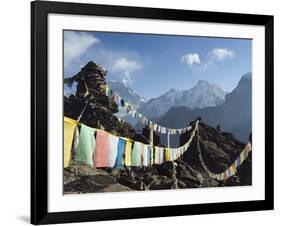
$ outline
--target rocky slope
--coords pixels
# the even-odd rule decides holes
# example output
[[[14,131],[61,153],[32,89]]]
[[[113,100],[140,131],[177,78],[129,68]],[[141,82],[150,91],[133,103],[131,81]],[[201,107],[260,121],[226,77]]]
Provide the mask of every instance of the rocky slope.
[[[251,185],[251,155],[243,164],[236,175],[225,181],[218,181],[210,178],[201,166],[198,157],[198,152],[195,138],[189,149],[183,156],[173,163],[171,162],[166,162],[160,165],[155,165],[148,167],[124,167],[119,170],[112,168],[92,169],[87,166],[83,166],[73,165],[64,169],[64,190],[65,194],[74,193],[104,192],[140,190],[155,190],[164,189],[187,188]],[[103,87],[105,83],[106,72],[98,65],[93,62],[89,62],[79,73],[71,78],[65,80],[66,83],[72,83],[75,81],[78,83],[75,96],[71,95],[65,98],[64,106],[65,116],[77,119],[81,113],[86,103],[86,107],[80,121],[85,124],[94,127],[104,128],[105,130],[120,136],[130,137],[143,142],[147,142],[147,131],[142,134],[136,134],[136,132],[129,124],[119,121],[113,114],[118,112],[118,108],[108,97],[104,95]],[[245,144],[235,139],[232,134],[221,132],[209,126],[201,121],[199,125],[201,139],[200,145],[206,165],[214,172],[220,172],[225,170],[234,160],[239,154]],[[191,132],[187,132],[181,136],[180,143],[183,144],[187,142],[190,136]],[[159,146],[162,140],[158,138]],[[194,128],[194,121],[190,123]]]

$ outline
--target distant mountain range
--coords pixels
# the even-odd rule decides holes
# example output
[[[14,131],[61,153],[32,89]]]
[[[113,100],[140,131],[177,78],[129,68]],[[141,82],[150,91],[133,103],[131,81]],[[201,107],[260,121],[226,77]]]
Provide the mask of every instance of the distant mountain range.
[[[189,107],[184,106],[176,107],[171,108],[158,122],[161,125],[171,127],[171,126],[180,128],[181,127],[194,119],[199,116],[207,123],[213,126],[220,125],[222,130],[231,133],[238,139],[245,142],[248,141],[249,135],[252,129],[252,77],[251,72],[243,76],[234,90],[230,93],[226,94],[224,103],[213,107],[209,107],[192,109]]]
[[[121,82],[114,81],[110,81],[109,84],[114,91],[115,91],[126,100],[140,112],[145,115],[149,118],[157,118],[163,115],[169,111],[172,107],[181,106],[187,106],[191,108],[201,108],[209,106],[215,106],[224,102],[226,92],[221,88],[217,85],[211,84],[207,81],[199,80],[197,84],[193,88],[186,90],[178,90],[172,89],[157,98],[153,98],[147,101],[142,97],[134,92],[130,88],[126,86]]]
[[[235,89],[231,92],[227,94],[224,90],[217,85],[209,83],[210,82],[199,80],[198,82],[193,88],[183,91],[172,89],[157,98],[153,98],[147,101],[121,82],[114,81],[110,81],[109,84],[113,90],[117,92],[121,96],[147,117],[161,125],[176,128],[180,128],[187,125],[187,124],[199,116],[207,123],[213,126],[220,125],[223,131],[232,132],[236,138],[246,142],[250,133],[252,124],[251,120],[252,116],[252,77],[251,73],[248,73],[243,75]],[[137,120],[126,114],[125,111],[120,109],[118,116],[122,118],[126,121],[132,124],[135,128],[140,129],[141,127]]]
[[[153,98],[144,103],[140,106],[139,111],[145,115],[150,118],[160,117],[169,111],[171,107],[183,106],[187,106],[191,108],[201,108],[209,106],[215,106],[224,102],[226,92],[221,88],[217,85],[211,84],[207,81],[199,80],[197,84],[193,88],[186,90],[178,90],[172,89],[157,98]]]

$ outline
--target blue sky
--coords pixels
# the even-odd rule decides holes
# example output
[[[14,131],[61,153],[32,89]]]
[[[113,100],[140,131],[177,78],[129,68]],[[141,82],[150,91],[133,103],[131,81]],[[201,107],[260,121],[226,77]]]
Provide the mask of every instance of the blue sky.
[[[191,88],[200,80],[204,80],[217,84],[227,91],[232,91],[239,81],[242,75],[252,70],[252,44],[251,40],[184,36],[136,34],[101,32],[86,32],[64,31],[64,76],[69,77],[79,72],[81,67],[85,65],[88,61],[92,60],[101,65],[109,71],[106,79],[122,81],[136,92],[147,99],[159,96],[172,88],[179,90],[185,90]]]

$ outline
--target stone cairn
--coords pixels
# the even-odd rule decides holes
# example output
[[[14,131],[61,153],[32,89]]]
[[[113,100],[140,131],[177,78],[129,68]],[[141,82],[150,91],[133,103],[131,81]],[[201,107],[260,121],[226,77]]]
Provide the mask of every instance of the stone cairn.
[[[105,87],[106,83],[105,79],[107,74],[107,71],[99,65],[91,61],[83,67],[79,73],[70,78],[64,80],[65,84],[70,86],[77,81],[76,94],[64,98],[64,115],[71,118],[75,119],[79,119],[79,121],[91,127],[103,129],[113,134],[120,136],[125,136],[131,138],[135,137],[135,131],[133,127],[129,124],[124,122],[120,122],[118,118],[114,114],[118,112],[118,107],[116,103],[105,95]]]

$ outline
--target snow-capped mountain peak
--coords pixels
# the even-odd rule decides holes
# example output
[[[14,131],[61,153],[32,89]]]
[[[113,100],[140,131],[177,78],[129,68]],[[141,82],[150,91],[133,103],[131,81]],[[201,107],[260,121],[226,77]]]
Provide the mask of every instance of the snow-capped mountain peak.
[[[166,113],[170,108],[178,106],[186,106],[192,108],[200,108],[210,106],[215,106],[223,103],[225,96],[226,92],[216,84],[212,84],[207,81],[199,80],[196,85],[192,88],[187,90],[181,90],[171,89],[167,92],[157,98],[150,99],[150,100],[143,104],[141,106],[139,110],[148,117],[154,118],[162,115]]]
[[[141,104],[146,102],[145,98],[141,96],[136,93],[130,88],[122,82],[120,81],[110,80],[108,83],[112,90],[114,91],[131,104],[133,107],[138,108],[140,105]]]
[[[215,106],[223,103],[225,96],[226,92],[216,84],[212,84],[207,81],[199,80],[196,85],[192,88],[187,90],[177,90],[173,88],[156,98],[153,98],[147,101],[142,97],[136,93],[130,88],[120,81],[110,81],[108,82],[111,88],[123,98],[129,102],[133,107],[137,109],[145,115],[150,118],[155,118],[159,117],[167,112],[170,108],[180,106],[186,106],[192,108],[200,108],[210,106]],[[125,112],[122,112],[122,109],[119,109],[119,115],[121,116],[125,115]]]
[[[198,80],[197,84],[195,85],[198,86],[208,86],[211,84],[207,81],[203,80]]]

